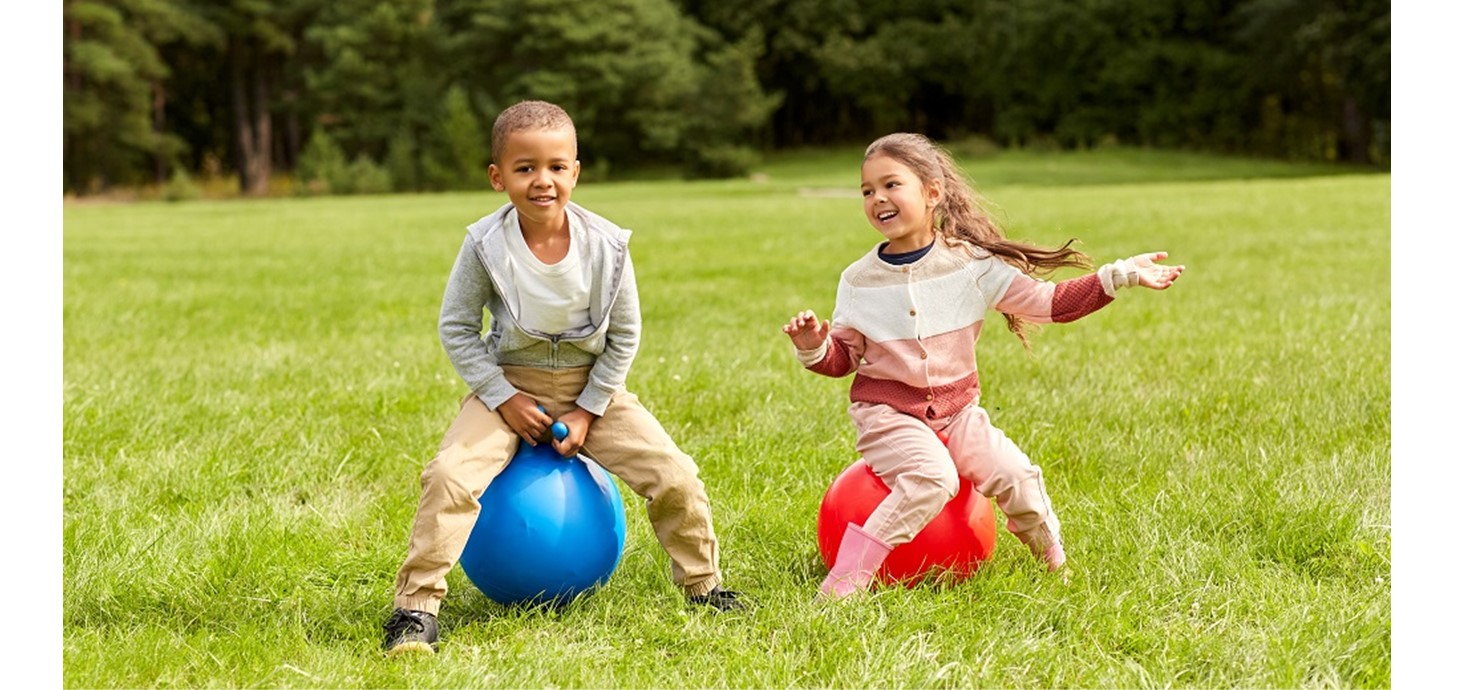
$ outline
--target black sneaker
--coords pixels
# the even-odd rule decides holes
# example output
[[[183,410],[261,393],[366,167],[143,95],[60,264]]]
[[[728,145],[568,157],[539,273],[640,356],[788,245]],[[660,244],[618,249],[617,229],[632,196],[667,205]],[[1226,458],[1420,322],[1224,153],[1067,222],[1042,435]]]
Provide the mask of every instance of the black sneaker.
[[[689,603],[712,607],[720,611],[736,611],[748,609],[747,603],[737,598],[741,595],[736,591],[725,589],[718,585],[704,595],[688,596]]]
[[[421,652],[435,654],[439,630],[436,616],[429,613],[401,608],[396,608],[384,625],[385,635],[384,649],[386,654],[391,656],[409,652]]]

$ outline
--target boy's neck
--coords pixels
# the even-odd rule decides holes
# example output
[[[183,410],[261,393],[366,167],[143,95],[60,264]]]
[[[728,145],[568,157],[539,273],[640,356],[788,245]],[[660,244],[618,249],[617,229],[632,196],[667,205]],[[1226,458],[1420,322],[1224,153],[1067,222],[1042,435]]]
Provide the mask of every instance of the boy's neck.
[[[569,230],[567,213],[562,213],[558,217],[543,222],[530,219],[524,214],[518,213],[518,223],[522,231],[523,236],[530,242],[534,240],[549,240],[559,237],[567,237]]]
[[[524,241],[531,252],[542,262],[549,265],[555,264],[566,256],[569,246],[570,237],[568,215],[564,213],[554,220],[550,220],[544,223],[532,221],[519,212],[518,222]]]

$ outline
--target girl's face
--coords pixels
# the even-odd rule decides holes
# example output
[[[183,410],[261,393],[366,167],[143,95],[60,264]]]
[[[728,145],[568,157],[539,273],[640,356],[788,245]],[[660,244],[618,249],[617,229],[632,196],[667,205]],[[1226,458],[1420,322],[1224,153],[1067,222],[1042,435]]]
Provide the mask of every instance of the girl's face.
[[[933,239],[933,210],[941,196],[941,185],[939,181],[925,185],[911,168],[889,156],[879,153],[863,162],[861,189],[864,201],[864,212],[870,223],[889,240],[886,252],[891,253],[905,253],[926,247]]]

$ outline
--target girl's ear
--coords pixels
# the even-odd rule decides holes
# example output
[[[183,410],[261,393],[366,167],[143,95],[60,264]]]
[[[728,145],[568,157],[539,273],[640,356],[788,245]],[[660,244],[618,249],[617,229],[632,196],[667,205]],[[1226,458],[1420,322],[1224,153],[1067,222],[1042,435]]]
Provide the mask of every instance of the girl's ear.
[[[928,208],[933,208],[940,204],[943,190],[942,185],[942,180],[931,180],[927,186],[925,195]]]

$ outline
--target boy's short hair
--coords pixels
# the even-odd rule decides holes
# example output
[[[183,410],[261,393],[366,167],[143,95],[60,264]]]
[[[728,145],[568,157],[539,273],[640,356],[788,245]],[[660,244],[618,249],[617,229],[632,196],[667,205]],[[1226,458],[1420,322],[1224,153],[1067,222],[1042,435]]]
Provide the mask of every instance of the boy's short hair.
[[[572,133],[576,140],[576,129],[570,116],[561,107],[545,101],[529,100],[514,104],[500,113],[494,122],[491,138],[491,152],[493,162],[500,164],[499,156],[504,149],[506,140],[513,132],[533,130],[566,130]]]

